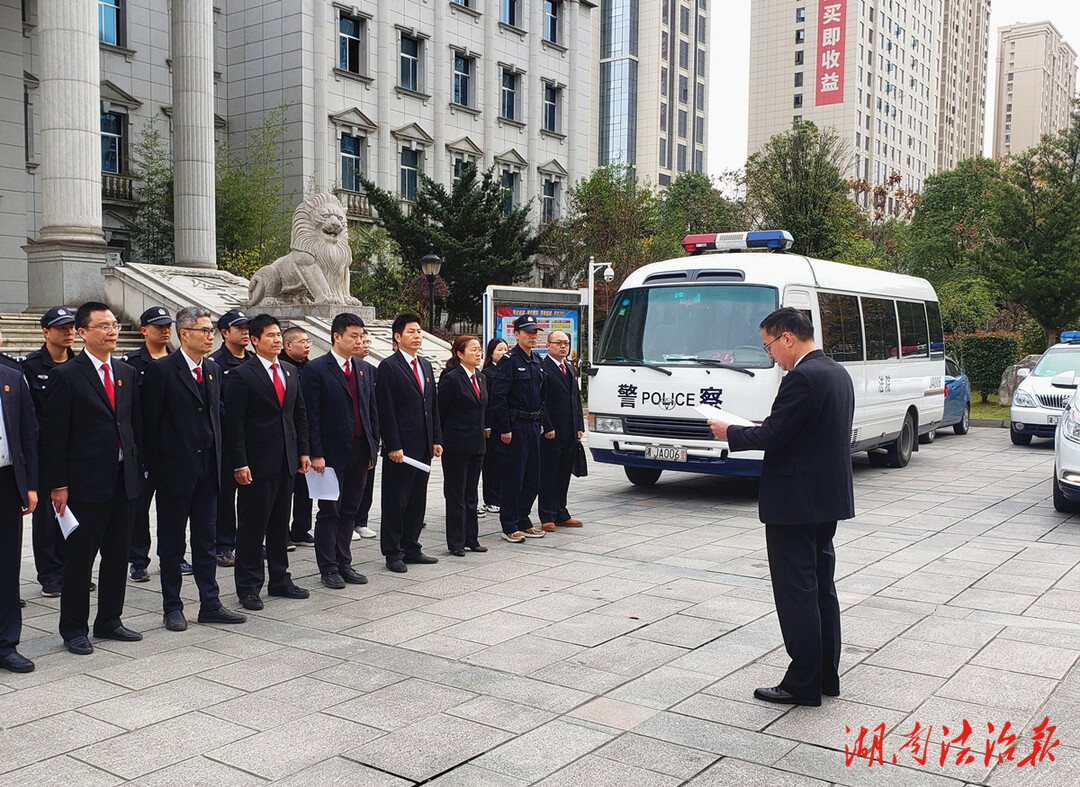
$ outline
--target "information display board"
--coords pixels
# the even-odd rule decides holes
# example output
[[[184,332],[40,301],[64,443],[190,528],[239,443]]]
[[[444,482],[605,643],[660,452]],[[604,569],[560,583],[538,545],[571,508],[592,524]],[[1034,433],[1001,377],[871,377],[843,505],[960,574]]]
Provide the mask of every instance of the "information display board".
[[[532,316],[540,327],[536,350],[542,355],[547,355],[547,337],[551,331],[558,330],[568,333],[571,343],[569,359],[576,365],[581,354],[581,322],[582,308],[580,291],[498,286],[488,286],[484,298],[484,326],[485,342],[496,336],[505,340],[511,347],[514,343],[513,323],[519,316],[526,315]]]

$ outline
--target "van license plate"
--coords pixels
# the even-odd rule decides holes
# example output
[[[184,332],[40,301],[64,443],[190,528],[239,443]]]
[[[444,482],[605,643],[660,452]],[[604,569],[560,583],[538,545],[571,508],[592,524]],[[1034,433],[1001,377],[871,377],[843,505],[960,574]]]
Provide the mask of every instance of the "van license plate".
[[[1047,416],[1047,425],[1055,425],[1060,421],[1060,416]]]
[[[668,446],[651,445],[645,447],[645,458],[665,461],[678,462],[687,462],[687,449]]]

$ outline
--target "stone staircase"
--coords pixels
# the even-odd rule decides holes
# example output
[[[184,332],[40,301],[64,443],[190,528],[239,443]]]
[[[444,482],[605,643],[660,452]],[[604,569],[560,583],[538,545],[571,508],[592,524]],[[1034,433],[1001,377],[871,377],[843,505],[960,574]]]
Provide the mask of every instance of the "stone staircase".
[[[0,314],[0,330],[3,340],[0,350],[13,357],[20,358],[40,348],[44,344],[40,320],[43,312],[39,312],[9,313]],[[118,358],[144,343],[139,329],[131,324],[122,323],[116,354]],[[83,343],[77,336],[73,349],[77,352],[81,351]]]

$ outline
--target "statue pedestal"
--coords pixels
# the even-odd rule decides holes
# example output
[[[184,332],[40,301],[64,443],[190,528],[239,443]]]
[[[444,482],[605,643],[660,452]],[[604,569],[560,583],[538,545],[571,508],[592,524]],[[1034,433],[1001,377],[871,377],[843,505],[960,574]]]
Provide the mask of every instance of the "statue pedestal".
[[[376,318],[374,307],[343,304],[262,304],[255,306],[249,306],[246,310],[249,315],[261,313],[266,313],[285,321],[289,321],[305,319],[318,319],[331,322],[336,315],[343,313],[352,313],[358,315],[367,325],[373,323]]]

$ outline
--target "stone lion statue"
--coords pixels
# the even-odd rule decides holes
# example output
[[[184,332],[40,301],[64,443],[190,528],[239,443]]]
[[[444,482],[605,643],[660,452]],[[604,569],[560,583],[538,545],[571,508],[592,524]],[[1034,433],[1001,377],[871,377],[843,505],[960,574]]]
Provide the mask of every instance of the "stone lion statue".
[[[345,209],[335,195],[323,192],[308,197],[301,202],[294,213],[289,253],[257,271],[249,281],[249,305],[334,304],[361,305],[350,293],[350,267],[352,260]]]

